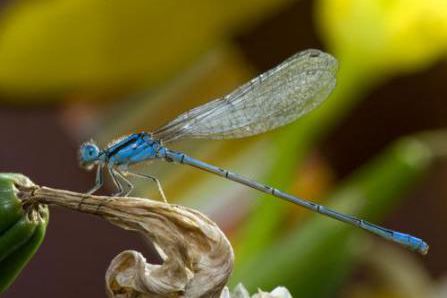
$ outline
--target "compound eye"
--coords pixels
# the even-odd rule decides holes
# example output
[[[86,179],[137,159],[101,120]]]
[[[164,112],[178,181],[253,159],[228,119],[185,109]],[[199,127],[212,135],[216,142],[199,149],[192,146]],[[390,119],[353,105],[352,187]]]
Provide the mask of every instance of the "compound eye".
[[[82,145],[80,151],[80,159],[82,163],[90,163],[94,162],[98,159],[99,153],[99,149],[96,145],[89,143]]]

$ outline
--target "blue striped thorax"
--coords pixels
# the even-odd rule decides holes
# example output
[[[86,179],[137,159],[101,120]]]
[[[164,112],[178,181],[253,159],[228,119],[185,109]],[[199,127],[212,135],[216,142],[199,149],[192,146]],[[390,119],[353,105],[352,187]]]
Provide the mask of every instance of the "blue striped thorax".
[[[134,134],[132,134],[121,139],[108,146],[104,151],[109,164],[118,165],[129,165],[147,160],[163,157],[163,153],[166,149],[161,145],[159,141],[154,140],[149,134],[145,132]]]

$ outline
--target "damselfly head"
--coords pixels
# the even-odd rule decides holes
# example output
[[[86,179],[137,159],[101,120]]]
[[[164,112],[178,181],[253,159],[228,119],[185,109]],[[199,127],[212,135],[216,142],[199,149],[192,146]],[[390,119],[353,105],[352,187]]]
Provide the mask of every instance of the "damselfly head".
[[[91,141],[85,143],[81,145],[79,153],[80,165],[84,168],[90,171],[99,160],[100,152],[100,150],[96,144]]]

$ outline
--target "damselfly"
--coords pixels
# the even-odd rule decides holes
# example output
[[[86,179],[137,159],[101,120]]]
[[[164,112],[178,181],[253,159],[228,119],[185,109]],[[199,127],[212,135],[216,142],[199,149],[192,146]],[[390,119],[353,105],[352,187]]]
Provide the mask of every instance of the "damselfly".
[[[335,219],[358,227],[395,242],[422,254],[426,254],[429,246],[421,239],[372,224],[358,218],[340,213],[315,203],[294,196],[235,173],[201,161],[182,153],[166,148],[166,144],[186,138],[226,139],[246,137],[262,133],[287,124],[308,113],[326,99],[335,86],[338,65],[334,57],[318,50],[310,49],[296,54],[272,69],[262,74],[225,96],[184,113],[154,132],[142,132],[125,136],[109,145],[102,150],[93,142],[84,143],[80,149],[81,164],[87,168],[97,167],[96,184],[88,193],[95,193],[103,184],[103,172],[106,168],[119,192],[115,196],[126,196],[132,191],[133,185],[125,176],[132,175],[148,178],[156,182],[162,197],[166,200],[159,181],[155,177],[139,174],[129,171],[129,165],[149,160],[158,159],[188,165],[220,176],[290,202]]]

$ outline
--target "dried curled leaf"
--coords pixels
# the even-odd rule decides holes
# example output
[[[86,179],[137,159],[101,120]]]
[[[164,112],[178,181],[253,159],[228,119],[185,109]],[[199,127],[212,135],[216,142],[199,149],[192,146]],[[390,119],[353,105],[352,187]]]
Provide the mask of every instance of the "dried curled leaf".
[[[229,242],[217,225],[201,213],[185,207],[139,198],[129,198],[94,196],[43,187],[18,185],[22,198],[27,204],[42,203],[56,205],[100,216],[114,224],[128,230],[136,231],[148,238],[154,243],[163,260],[163,265],[148,264],[140,253],[133,251],[124,251],[113,259],[106,274],[106,290],[109,297],[220,297],[223,289],[231,273],[234,259],[233,251]]]

